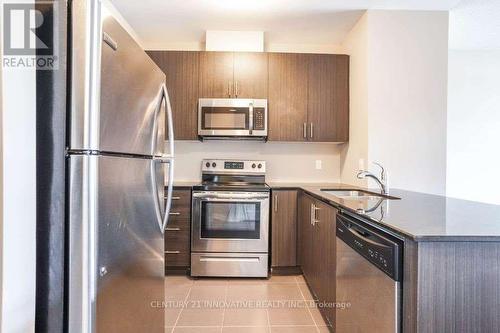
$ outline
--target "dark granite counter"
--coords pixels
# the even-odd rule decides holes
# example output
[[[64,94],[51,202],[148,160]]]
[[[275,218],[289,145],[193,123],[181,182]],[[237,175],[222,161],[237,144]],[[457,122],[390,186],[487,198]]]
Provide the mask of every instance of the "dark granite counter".
[[[302,190],[318,199],[347,212],[358,216],[377,227],[387,229],[401,236],[417,241],[500,241],[500,205],[495,205],[415,192],[393,189],[389,189],[389,195],[400,199],[389,199],[371,200],[361,199],[357,200],[340,198],[322,191],[320,189],[364,189],[359,187],[340,183],[301,183],[271,182],[267,184],[273,189],[293,189]],[[196,181],[176,181],[173,186],[178,189],[189,188],[200,183]]]
[[[174,181],[174,185],[173,183],[174,188],[180,189],[183,188],[190,188],[194,186],[199,184],[201,182],[197,181]]]
[[[342,199],[333,195],[325,193],[320,189],[359,189],[359,187],[344,184],[324,183],[326,184],[308,183],[268,183],[273,189],[301,189],[318,199],[328,203],[349,213],[354,213],[373,225],[386,228],[400,235],[418,241],[500,241],[500,206],[421,193],[394,189],[389,190],[389,195],[400,199],[365,200]]]

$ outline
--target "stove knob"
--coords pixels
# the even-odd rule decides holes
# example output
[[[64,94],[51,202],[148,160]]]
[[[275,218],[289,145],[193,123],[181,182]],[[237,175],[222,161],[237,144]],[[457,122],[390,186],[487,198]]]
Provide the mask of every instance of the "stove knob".
[[[212,163],[212,167],[216,168],[214,167],[216,167],[216,163],[214,162]]]
[[[207,161],[205,165],[208,169],[210,167],[210,163],[208,162]]]
[[[254,162],[252,165],[252,168],[255,168],[256,166],[256,164]]]
[[[262,164],[259,163],[258,166],[259,169],[262,168]]]

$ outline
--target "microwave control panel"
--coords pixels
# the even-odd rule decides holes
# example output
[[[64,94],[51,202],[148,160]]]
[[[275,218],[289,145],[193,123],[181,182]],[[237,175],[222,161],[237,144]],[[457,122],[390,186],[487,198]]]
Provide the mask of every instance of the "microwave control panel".
[[[257,107],[255,107],[253,111],[254,115],[254,129],[257,130],[265,130],[265,108]]]

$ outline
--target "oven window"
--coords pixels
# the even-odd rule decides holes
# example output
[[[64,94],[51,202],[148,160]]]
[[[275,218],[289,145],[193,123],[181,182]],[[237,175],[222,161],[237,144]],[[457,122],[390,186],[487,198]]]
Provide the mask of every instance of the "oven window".
[[[245,130],[249,128],[248,121],[248,108],[215,107],[202,107],[202,129],[207,130],[229,130],[233,129],[238,130]]]
[[[202,202],[201,221],[201,238],[225,238],[248,239],[260,239],[260,202],[237,203],[233,201],[229,202],[217,201],[219,202]]]

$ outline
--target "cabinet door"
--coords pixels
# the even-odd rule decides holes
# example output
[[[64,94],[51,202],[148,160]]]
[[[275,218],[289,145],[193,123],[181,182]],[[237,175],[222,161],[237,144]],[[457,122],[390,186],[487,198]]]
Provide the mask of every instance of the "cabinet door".
[[[197,112],[198,92],[199,52],[179,51],[147,51],[150,56],[162,70],[166,75],[166,83],[171,103],[173,114],[174,135],[176,140],[197,140]]]
[[[297,190],[273,190],[272,203],[272,267],[296,266],[297,264],[296,256],[297,240]]]
[[[322,142],[343,142],[348,141],[349,127],[349,57],[345,55],[308,54],[308,139],[311,141]]]
[[[313,227],[312,247],[313,246],[312,252],[314,269],[313,277],[313,283],[312,287],[320,302],[330,303],[335,301],[335,235],[335,229],[336,209],[320,201],[315,201],[316,213],[316,222]],[[332,320],[333,309],[325,307],[320,309],[324,316]]]
[[[312,209],[313,199],[309,196],[301,192],[299,202],[299,210],[298,219],[299,233],[298,238],[299,242],[298,246],[299,250],[299,259],[301,267],[305,277],[309,282],[312,277],[312,242],[311,210]]]
[[[269,95],[268,99],[269,125],[268,136],[269,140],[280,141],[306,141],[305,127],[307,122],[307,59],[305,54],[298,54],[269,53]]]
[[[201,98],[227,98],[234,97],[233,70],[233,52],[200,52],[199,90]]]
[[[268,95],[268,53],[262,53],[236,52],[234,55],[234,77],[235,97],[240,98],[255,98],[266,99]]]

